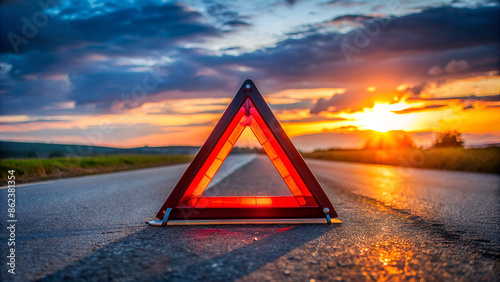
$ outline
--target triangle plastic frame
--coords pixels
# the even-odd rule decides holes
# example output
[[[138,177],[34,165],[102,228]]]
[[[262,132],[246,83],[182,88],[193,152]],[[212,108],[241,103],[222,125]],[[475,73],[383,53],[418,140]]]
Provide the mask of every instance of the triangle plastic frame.
[[[252,81],[247,79],[243,84],[208,138],[179,181],[157,214],[158,220],[147,222],[154,226],[209,224],[256,224],[277,223],[296,224],[305,223],[340,223],[337,213],[324,191],[297,150],[288,137]],[[203,193],[243,131],[248,125],[292,193],[292,196],[258,196],[224,197],[203,196]]]

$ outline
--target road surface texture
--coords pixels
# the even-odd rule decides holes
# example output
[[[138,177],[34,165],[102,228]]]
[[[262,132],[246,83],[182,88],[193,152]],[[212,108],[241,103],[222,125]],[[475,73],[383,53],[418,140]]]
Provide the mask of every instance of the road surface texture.
[[[185,281],[190,280],[230,280],[253,281],[286,280],[301,281],[426,280],[499,281],[499,257],[500,175],[400,168],[389,166],[306,160],[340,215],[341,225],[284,225],[194,226],[150,227],[143,222],[152,219],[186,168],[187,164],[66,179],[19,186],[17,190],[16,275],[7,274],[6,189],[0,189],[1,202],[5,208],[1,210],[2,228],[1,238],[2,264],[1,281],[52,280],[124,281],[155,280]],[[286,195],[290,193],[266,156],[237,159],[231,155],[225,168],[228,172],[206,191],[206,195]],[[235,169],[228,169],[237,163],[244,163]]]

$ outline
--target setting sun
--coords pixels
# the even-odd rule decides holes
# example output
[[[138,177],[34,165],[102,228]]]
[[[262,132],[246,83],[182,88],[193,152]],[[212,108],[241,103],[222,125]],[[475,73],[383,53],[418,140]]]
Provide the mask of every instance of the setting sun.
[[[360,114],[359,120],[360,124],[364,125],[367,129],[370,129],[381,132],[386,132],[392,129],[393,125],[391,121],[398,117],[398,116],[390,111],[388,105],[383,104],[379,104],[374,106],[371,110],[368,110]]]
[[[412,121],[405,117],[391,111],[397,110],[392,108],[397,105],[380,104],[376,104],[373,108],[369,109],[365,108],[363,112],[352,114],[355,120],[355,123],[361,128],[372,130],[380,132],[386,132],[390,130],[402,130],[406,129],[411,125]]]

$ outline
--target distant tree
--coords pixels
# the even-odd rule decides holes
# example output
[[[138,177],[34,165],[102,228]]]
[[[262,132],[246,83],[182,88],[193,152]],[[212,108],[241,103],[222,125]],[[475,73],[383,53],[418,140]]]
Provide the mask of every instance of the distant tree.
[[[462,138],[461,137],[461,133],[460,133],[456,131],[448,131],[446,132],[441,132],[438,136],[433,145],[434,148],[458,147],[464,147],[464,142]]]
[[[33,150],[31,150],[30,152],[29,150],[28,157],[29,158],[36,158],[38,157],[37,153]]]
[[[49,154],[49,158],[61,158],[65,156],[63,152],[59,150],[55,151],[54,151]]]
[[[254,148],[254,152],[258,154],[266,154],[266,153],[263,148]]]

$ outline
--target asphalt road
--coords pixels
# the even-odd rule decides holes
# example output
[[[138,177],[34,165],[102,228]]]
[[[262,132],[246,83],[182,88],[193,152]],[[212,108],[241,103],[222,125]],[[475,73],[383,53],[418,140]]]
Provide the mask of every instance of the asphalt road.
[[[399,168],[386,166],[307,160],[338,212],[342,225],[265,225],[149,227],[144,222],[152,219],[188,165],[180,165],[75,178],[26,185],[17,187],[16,234],[16,275],[7,274],[7,189],[0,189],[0,199],[5,208],[0,208],[1,230],[1,281],[52,280],[130,281],[139,280],[240,280],[244,281],[271,280],[330,280],[337,281],[402,279],[440,281],[444,280],[499,281],[500,176],[496,175]],[[239,158],[230,157],[219,179],[205,193],[209,195],[286,195],[290,192],[265,156]],[[243,163],[241,167],[231,168],[237,163]]]

